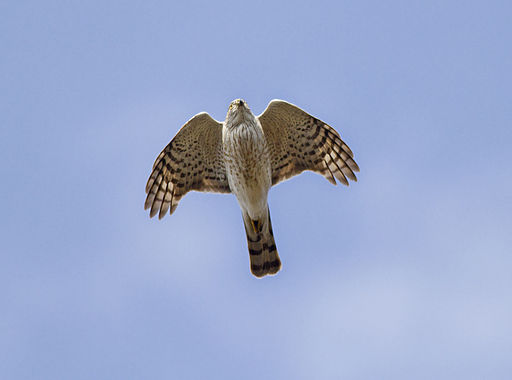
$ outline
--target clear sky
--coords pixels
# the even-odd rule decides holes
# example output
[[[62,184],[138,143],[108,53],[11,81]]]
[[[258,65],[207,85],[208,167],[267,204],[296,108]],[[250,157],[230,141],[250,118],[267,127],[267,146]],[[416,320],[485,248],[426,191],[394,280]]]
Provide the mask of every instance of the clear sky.
[[[512,372],[512,220],[511,3],[506,1],[313,1],[309,2],[81,1],[10,1],[0,2],[0,154],[2,213],[0,217],[0,379],[509,379]],[[354,152],[361,170],[357,184],[334,187],[319,175],[305,173],[273,188],[268,196],[275,235],[283,266],[278,276],[259,280],[250,275],[244,230],[238,205],[233,195],[190,193],[182,200],[175,214],[158,222],[143,211],[145,184],[155,158],[187,119],[202,110],[223,121],[230,101],[242,96],[257,115],[273,97],[288,100],[335,127]]]

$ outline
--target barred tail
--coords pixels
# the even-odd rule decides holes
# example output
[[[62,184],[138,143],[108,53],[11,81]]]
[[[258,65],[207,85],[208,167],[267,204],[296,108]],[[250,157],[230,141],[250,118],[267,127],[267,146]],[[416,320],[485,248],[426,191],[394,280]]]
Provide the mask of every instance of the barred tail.
[[[276,274],[281,269],[281,262],[279,257],[274,239],[269,211],[267,207],[267,215],[258,220],[251,220],[247,213],[243,211],[243,219],[246,232],[250,259],[251,271],[254,276],[259,277]]]

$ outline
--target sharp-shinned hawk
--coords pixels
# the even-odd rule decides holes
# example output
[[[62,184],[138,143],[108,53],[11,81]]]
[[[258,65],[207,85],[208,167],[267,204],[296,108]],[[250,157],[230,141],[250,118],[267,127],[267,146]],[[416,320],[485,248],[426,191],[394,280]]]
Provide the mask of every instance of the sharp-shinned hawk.
[[[204,112],[195,116],[184,125],[157,158],[146,186],[145,208],[150,210],[151,218],[157,214],[162,218],[168,211],[172,214],[183,196],[191,190],[207,192],[232,193],[237,197],[242,213],[248,244],[251,272],[258,277],[277,273],[281,266],[274,239],[267,199],[269,189],[274,185],[306,170],[310,170],[321,174],[330,182],[336,186],[336,180],[348,186],[348,179],[356,181],[355,172],[359,171],[352,152],[333,128],[290,103],[280,100],[272,100],[261,115],[255,116],[243,100],[237,99],[231,103],[224,122],[218,122]]]

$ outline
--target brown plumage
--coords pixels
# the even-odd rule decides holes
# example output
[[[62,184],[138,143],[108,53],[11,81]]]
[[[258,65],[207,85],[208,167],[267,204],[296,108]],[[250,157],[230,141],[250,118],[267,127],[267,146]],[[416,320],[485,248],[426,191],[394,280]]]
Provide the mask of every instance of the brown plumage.
[[[267,208],[267,215],[261,219],[256,221],[251,220],[247,213],[242,214],[246,233],[250,262],[250,268],[252,273],[257,277],[261,277],[270,274],[275,274],[280,270],[281,264],[273,234],[269,210]]]
[[[268,192],[271,186],[307,170],[318,172],[335,185],[337,180],[348,186],[348,180],[357,180],[354,173],[359,171],[352,152],[333,128],[291,104],[280,100],[272,100],[262,114],[256,118],[243,100],[238,99],[231,103],[226,119],[222,124],[205,113],[200,113],[187,122],[157,158],[146,187],[147,198],[145,204],[146,209],[150,208],[151,218],[158,213],[161,219],[169,209],[172,214],[183,196],[190,190],[229,193],[234,193],[240,205],[247,237],[252,273],[258,277],[276,273],[282,268],[274,239],[267,200]]]

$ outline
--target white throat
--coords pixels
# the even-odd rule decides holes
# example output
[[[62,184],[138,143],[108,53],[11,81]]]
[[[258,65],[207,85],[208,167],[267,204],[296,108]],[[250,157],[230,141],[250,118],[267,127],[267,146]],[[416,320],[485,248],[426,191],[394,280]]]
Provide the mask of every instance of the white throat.
[[[249,109],[242,107],[238,108],[230,111],[227,116],[225,122],[226,127],[230,129],[238,127],[242,125],[253,126],[257,125],[257,120],[253,113]]]

